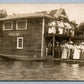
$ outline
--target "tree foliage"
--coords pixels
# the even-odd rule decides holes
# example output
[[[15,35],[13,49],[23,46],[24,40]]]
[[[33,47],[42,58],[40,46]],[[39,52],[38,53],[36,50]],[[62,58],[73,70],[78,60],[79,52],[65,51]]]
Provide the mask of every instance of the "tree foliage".
[[[6,11],[2,9],[1,11],[0,9],[0,18],[6,17],[7,16],[7,12]]]
[[[78,30],[84,31],[84,22],[81,22],[78,27],[80,29]]]

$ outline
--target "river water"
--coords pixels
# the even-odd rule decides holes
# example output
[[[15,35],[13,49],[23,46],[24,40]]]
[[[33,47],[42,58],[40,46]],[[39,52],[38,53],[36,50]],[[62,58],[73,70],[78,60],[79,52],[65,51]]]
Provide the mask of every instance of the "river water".
[[[33,61],[14,61],[7,60],[3,61],[0,61],[0,80],[84,80],[84,66],[83,62],[82,64],[75,63],[77,64],[67,63],[54,62],[50,62],[46,61],[48,62]]]

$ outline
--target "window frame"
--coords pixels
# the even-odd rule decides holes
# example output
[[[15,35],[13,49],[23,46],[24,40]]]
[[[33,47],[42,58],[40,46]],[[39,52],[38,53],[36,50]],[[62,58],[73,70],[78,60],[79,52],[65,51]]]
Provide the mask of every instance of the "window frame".
[[[13,30],[13,21],[4,21],[3,24],[3,30]],[[11,22],[11,29],[6,29],[5,24],[6,23],[8,22]]]
[[[17,49],[23,49],[23,37],[17,37]],[[22,47],[19,47],[19,39],[22,39]]]
[[[27,20],[17,20],[16,23],[16,30],[27,30]],[[26,23],[25,28],[23,29],[18,29],[18,22],[20,22],[21,21],[25,21]]]

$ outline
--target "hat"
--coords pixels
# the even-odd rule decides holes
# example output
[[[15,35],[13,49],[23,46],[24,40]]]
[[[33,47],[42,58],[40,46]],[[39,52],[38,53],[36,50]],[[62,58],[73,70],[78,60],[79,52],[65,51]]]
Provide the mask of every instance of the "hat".
[[[63,44],[67,43],[67,41],[65,40],[63,40],[62,43]]]
[[[84,45],[84,42],[83,42],[80,44]]]
[[[73,42],[71,41],[68,43],[73,44]]]
[[[55,42],[58,44],[60,42]]]

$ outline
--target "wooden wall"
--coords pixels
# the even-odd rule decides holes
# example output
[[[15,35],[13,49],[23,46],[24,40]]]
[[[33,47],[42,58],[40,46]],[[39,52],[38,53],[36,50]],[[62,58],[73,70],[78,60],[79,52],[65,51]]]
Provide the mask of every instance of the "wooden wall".
[[[40,18],[33,18],[31,19],[24,19],[27,20],[27,25],[28,23],[27,28],[27,30],[16,30],[16,20],[13,20],[13,30],[9,30],[3,31],[3,38],[1,39],[2,43],[1,41],[0,45],[1,43],[0,48],[0,53],[4,54],[19,55],[23,56],[21,55],[25,56],[34,57],[35,54],[38,58],[39,57],[41,56],[41,48],[42,34],[42,19]],[[23,39],[23,49],[17,49],[17,37],[23,37],[24,41]],[[11,33],[19,33],[19,35],[13,36],[8,35]],[[2,24],[0,21],[1,25],[0,27],[2,30]]]
[[[44,48],[43,53],[44,51],[43,56],[46,56],[46,48],[48,48],[48,41],[45,37],[46,34],[47,36],[48,32],[48,23],[50,19],[45,18],[45,22],[44,31],[44,46],[43,44]]]

